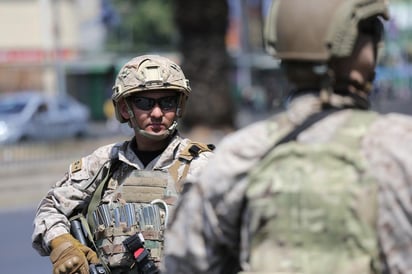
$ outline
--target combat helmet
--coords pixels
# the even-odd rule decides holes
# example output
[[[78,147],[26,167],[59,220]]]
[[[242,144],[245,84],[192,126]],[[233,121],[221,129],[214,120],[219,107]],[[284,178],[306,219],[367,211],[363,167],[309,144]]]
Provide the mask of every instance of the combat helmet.
[[[189,81],[185,76],[181,68],[176,63],[165,57],[157,55],[143,55],[134,58],[127,62],[120,70],[116,78],[115,84],[112,90],[112,99],[114,106],[116,118],[122,123],[129,122],[130,127],[133,127],[131,121],[126,119],[122,116],[118,107],[119,100],[124,99],[128,97],[144,91],[169,91],[175,93],[177,92],[179,96],[176,112],[176,116],[180,118],[184,111],[185,104],[191,92]],[[171,134],[177,126],[177,121],[175,121],[169,131]],[[144,130],[138,131],[144,135]],[[158,138],[160,137],[149,136],[148,137]]]
[[[187,99],[190,94],[191,90],[189,82],[185,77],[182,70],[176,63],[165,57],[157,55],[145,55],[136,57],[127,62],[120,70],[117,76],[113,90],[112,98],[114,105],[117,119],[122,123],[127,122],[120,114],[116,106],[119,100],[143,91],[160,90],[165,91],[180,92],[180,97],[177,109],[177,116],[181,117],[184,110],[184,106]]]
[[[362,108],[369,108],[368,96],[372,88],[373,72],[371,78],[361,83],[351,79],[337,78],[331,65],[331,60],[348,57],[353,53],[358,36],[360,32],[368,33],[374,38],[375,50],[375,60],[383,32],[383,24],[380,18],[388,20],[388,3],[384,0],[274,0],[266,20],[264,33],[265,47],[269,54],[281,60],[281,65],[286,75],[296,86],[296,91],[308,89],[319,89],[323,104],[341,107],[347,105],[356,105]],[[345,89],[349,83],[352,87],[350,91]]]
[[[265,26],[265,45],[267,52],[283,61],[292,61],[294,60],[316,62],[322,63],[327,61],[332,57],[346,57],[351,54],[358,34],[360,22],[370,18],[376,18],[380,16],[385,19],[388,19],[388,5],[386,0],[298,0],[275,0],[272,5]]]

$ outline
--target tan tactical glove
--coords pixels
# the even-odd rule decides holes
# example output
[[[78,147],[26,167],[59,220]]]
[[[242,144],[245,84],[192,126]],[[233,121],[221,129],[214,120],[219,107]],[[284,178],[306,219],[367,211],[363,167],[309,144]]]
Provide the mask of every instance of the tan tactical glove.
[[[93,250],[86,246],[82,244],[77,240],[70,234],[64,234],[59,236],[52,240],[50,244],[52,252],[51,251],[50,258],[53,265],[53,274],[89,274],[89,263],[94,264],[99,263],[98,258],[96,254]]]

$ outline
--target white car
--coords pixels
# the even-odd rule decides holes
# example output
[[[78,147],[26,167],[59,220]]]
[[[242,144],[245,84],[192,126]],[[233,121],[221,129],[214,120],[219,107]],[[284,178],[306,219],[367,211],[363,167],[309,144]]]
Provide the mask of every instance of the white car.
[[[87,134],[90,115],[90,111],[87,107],[68,95],[49,97],[43,93],[35,91],[26,91],[24,92],[0,93],[0,144],[11,143],[15,143],[28,140],[53,140],[71,137],[79,137]]]

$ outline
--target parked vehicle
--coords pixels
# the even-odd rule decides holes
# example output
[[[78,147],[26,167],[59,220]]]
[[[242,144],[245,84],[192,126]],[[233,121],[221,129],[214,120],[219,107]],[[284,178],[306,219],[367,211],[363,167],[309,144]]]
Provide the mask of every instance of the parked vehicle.
[[[68,95],[49,97],[43,93],[36,91],[26,91],[24,92],[17,92],[0,94],[0,144],[13,143],[30,140],[54,140],[63,138],[83,136],[87,134],[90,117],[90,111],[87,107]]]

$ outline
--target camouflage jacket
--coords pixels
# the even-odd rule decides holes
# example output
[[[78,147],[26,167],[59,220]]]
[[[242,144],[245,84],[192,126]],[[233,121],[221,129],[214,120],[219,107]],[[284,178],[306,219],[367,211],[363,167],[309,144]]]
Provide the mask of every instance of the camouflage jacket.
[[[262,157],[278,140],[312,113],[319,111],[319,99],[309,95],[295,99],[288,110],[269,119],[255,123],[227,137],[220,143],[213,160],[202,173],[198,180],[184,190],[177,205],[175,214],[166,233],[165,257],[163,268],[164,273],[236,273],[240,271],[250,271],[249,257],[250,243],[247,238],[246,224],[241,221],[247,219],[245,215],[247,205],[245,194],[248,184],[248,173],[258,163]],[[399,114],[380,115],[365,131],[362,139],[361,152],[368,162],[369,173],[373,175],[379,188],[376,230],[379,242],[380,252],[390,273],[410,273],[412,269],[412,230],[410,224],[412,213],[411,193],[412,189],[412,117]],[[333,134],[350,115],[354,111],[349,109],[331,114],[302,132],[296,137],[299,143],[327,143]]]
[[[48,192],[46,196],[42,199],[38,207],[34,221],[34,231],[32,235],[32,246],[43,256],[49,255],[50,251],[49,244],[52,239],[62,234],[70,232],[70,225],[68,217],[72,215],[74,210],[86,208],[95,189],[98,179],[95,184],[86,187],[91,179],[94,177],[102,165],[110,159],[118,158],[121,163],[117,171],[126,173],[132,170],[167,170],[176,161],[183,150],[190,142],[190,140],[176,135],[171,141],[163,153],[154,159],[145,167],[136,155],[132,149],[129,141],[112,144],[98,148],[91,154],[71,164],[68,171],[61,180],[56,183]],[[210,152],[204,152],[192,160],[187,175],[186,179],[192,180],[206,164],[212,153]],[[178,179],[184,173],[184,165],[180,165],[177,172]],[[103,195],[103,200],[108,199],[113,190],[106,190]]]

